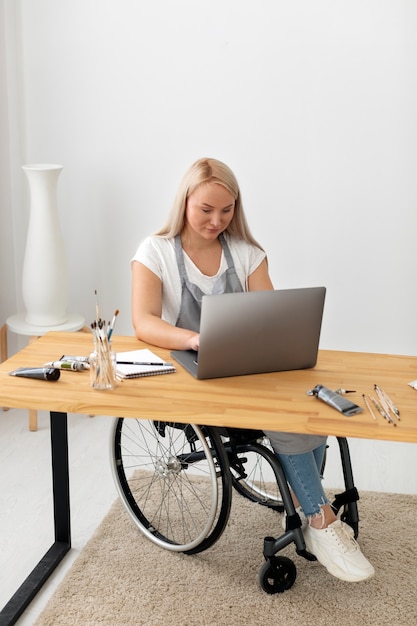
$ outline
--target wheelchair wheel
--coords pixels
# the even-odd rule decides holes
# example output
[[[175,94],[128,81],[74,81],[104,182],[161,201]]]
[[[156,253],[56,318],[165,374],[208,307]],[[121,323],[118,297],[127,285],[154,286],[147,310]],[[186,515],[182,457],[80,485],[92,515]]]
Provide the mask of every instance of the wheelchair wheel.
[[[133,521],[145,536],[161,547],[190,554],[200,552],[211,546],[221,536],[229,517],[231,502],[231,481],[227,456],[219,436],[212,428],[186,424],[140,420],[129,418],[117,418],[112,429],[110,442],[111,464],[114,478],[119,495]]]
[[[280,512],[284,512],[284,506],[273,469],[278,463],[273,451],[269,447],[268,439],[265,437],[261,443],[255,442],[239,443],[229,457],[230,470],[232,477],[232,484],[235,490],[243,496],[252,501],[268,507]]]
[[[281,593],[291,588],[295,582],[297,573],[295,564],[289,558],[281,556],[282,557],[272,557],[265,562],[261,569],[259,576],[260,585],[265,592],[269,594]]]

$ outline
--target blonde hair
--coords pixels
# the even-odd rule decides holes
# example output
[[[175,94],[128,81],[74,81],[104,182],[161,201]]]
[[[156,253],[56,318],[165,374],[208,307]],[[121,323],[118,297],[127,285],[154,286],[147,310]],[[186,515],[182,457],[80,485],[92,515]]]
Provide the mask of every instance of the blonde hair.
[[[188,169],[183,178],[178,189],[172,208],[165,226],[155,234],[162,237],[171,238],[181,233],[185,223],[185,214],[188,196],[202,184],[215,183],[221,185],[228,190],[235,200],[234,214],[231,222],[225,232],[230,235],[263,249],[251,234],[243,209],[240,190],[236,177],[230,168],[220,161],[210,158],[202,158],[197,161]]]

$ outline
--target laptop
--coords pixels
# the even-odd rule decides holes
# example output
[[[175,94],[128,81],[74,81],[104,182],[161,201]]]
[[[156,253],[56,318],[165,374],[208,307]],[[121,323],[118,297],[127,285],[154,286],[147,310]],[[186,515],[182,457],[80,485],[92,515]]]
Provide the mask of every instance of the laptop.
[[[322,287],[313,287],[270,291],[255,291],[202,296],[199,351],[171,351],[172,357],[195,377],[199,379],[218,378],[251,374],[312,368],[316,365],[318,352],[326,288]]]

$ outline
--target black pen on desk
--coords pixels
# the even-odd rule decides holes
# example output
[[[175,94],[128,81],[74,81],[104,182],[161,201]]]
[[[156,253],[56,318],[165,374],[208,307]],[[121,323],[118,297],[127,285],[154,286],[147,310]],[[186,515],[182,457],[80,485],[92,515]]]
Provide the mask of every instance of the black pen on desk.
[[[117,364],[131,365],[148,366],[172,366],[172,363],[168,362],[147,362],[127,361],[117,361]]]

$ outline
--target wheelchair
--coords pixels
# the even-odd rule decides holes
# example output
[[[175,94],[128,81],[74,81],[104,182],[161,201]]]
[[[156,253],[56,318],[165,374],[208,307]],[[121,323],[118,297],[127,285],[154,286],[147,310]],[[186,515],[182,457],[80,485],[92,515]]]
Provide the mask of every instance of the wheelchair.
[[[264,561],[259,574],[259,583],[267,594],[281,593],[292,587],[296,578],[296,566],[292,560],[276,553],[294,542],[297,554],[312,561],[317,559],[306,550],[299,517],[294,507],[282,468],[263,431],[206,426],[120,417],[115,419],[110,435],[110,454],[112,471],[118,493],[128,513],[140,531],[150,540],[162,548],[192,555],[206,550],[221,537],[229,518],[233,490],[256,504],[286,513],[286,530],[277,538],[265,536],[263,550]],[[345,491],[335,496],[332,506],[337,514],[342,508],[341,519],[350,525],[357,538],[359,521],[357,503],[359,496],[354,485],[348,444],[345,438],[338,438],[345,485]]]

